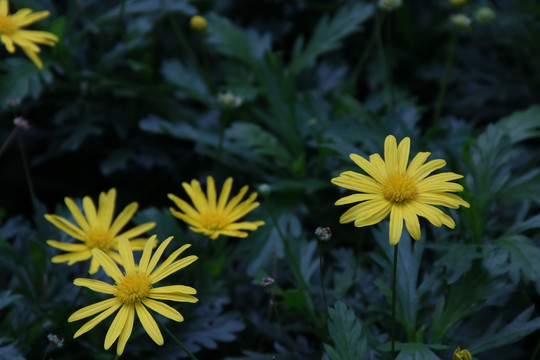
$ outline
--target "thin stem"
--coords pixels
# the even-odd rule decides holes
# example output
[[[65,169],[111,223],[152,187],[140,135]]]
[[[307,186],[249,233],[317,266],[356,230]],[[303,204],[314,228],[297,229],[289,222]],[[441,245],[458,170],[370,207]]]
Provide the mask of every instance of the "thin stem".
[[[396,358],[395,353],[395,348],[396,326],[395,310],[396,308],[396,276],[397,272],[398,250],[398,244],[396,244],[394,248],[393,270],[392,287],[392,312],[391,335],[391,346],[392,358],[394,359]]]
[[[440,83],[439,91],[434,112],[433,125],[437,127],[439,120],[446,93],[448,82],[453,66],[455,49],[457,44],[457,31],[453,31],[451,41],[450,47],[446,61],[443,76]]]
[[[182,349],[192,360],[199,360],[182,344],[170,330],[157,319],[156,320],[160,327],[162,327],[167,333]]]
[[[538,357],[537,356],[540,351],[540,339],[537,343],[537,344],[533,352],[531,359],[532,360],[538,359]]]
[[[4,153],[11,142],[12,142],[16,135],[19,130],[19,129],[17,126],[16,128],[12,130],[12,131],[6,140],[5,140],[0,149],[0,157],[1,157],[3,153]]]
[[[169,14],[168,19],[171,26],[174,34],[175,34],[179,41],[181,46],[187,55],[191,63],[202,78],[205,82],[207,86],[211,91],[215,91],[214,86],[211,80],[207,75],[205,71],[200,67],[199,63],[186,38],[176,22],[173,16]]]
[[[283,335],[284,340],[285,344],[286,347],[293,359],[297,359],[296,358],[293,352],[292,347],[287,336],[280,318],[279,313],[276,302],[275,303],[275,298],[274,294],[271,293],[271,305],[274,310],[278,323],[280,330]]]
[[[382,37],[382,21],[380,18],[379,11],[375,11],[375,27],[377,47],[377,52],[380,64],[382,68],[383,79],[385,90],[385,98],[388,106],[393,113],[394,109],[394,105],[392,91],[392,87],[390,75],[390,70],[388,66],[387,61],[385,54],[383,42]]]
[[[36,198],[32,180],[31,177],[28,165],[24,148],[23,143],[20,137],[18,138],[19,142],[19,146],[20,148],[22,161],[28,186],[30,195],[31,196],[32,206],[34,207],[35,201],[36,203]]]
[[[323,297],[324,305],[327,317],[328,319],[329,317],[328,308],[326,295],[324,283],[324,277],[322,249],[322,242],[319,238],[319,257],[320,273],[321,285]]]
[[[354,90],[355,86],[355,85],[360,72],[372,51],[372,49],[375,44],[376,36],[376,32],[373,32],[373,33],[363,51],[356,65],[352,72],[351,79],[351,83]]]

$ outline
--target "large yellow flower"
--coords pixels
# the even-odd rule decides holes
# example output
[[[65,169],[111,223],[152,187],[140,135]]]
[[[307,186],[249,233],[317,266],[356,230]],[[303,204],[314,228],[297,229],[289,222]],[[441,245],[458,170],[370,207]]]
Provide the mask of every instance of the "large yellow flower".
[[[146,238],[135,238],[156,226],[154,222],[145,223],[122,233],[118,234],[134,215],[138,207],[136,201],[129,204],[118,216],[114,222],[112,222],[115,207],[116,191],[113,187],[106,195],[103,191],[99,198],[99,205],[97,212],[93,200],[89,196],[83,197],[83,206],[86,217],[81,213],[79,208],[71,198],[66,197],[65,202],[78,226],[58,215],[46,214],[45,218],[66,233],[82,243],[65,243],[54,240],[48,240],[47,243],[51,246],[68,252],[68,253],[55,256],[50,260],[54,263],[68,262],[68,265],[89,259],[93,256],[91,250],[96,248],[103,251],[117,262],[121,263],[121,258],[116,251],[118,250],[118,238],[123,237],[131,240],[131,246],[136,250],[142,250],[146,243]],[[92,257],[89,271],[92,275],[99,269],[99,263]]]
[[[247,237],[248,233],[242,230],[256,230],[259,226],[264,225],[264,221],[244,222],[235,222],[260,205],[255,200],[258,194],[252,193],[247,200],[240,202],[243,198],[248,190],[248,186],[243,186],[238,194],[227,203],[231,190],[233,179],[229,178],[225,181],[223,188],[218,200],[217,199],[215,185],[213,177],[207,176],[207,194],[205,195],[198,180],[192,180],[191,185],[187,183],[182,183],[183,187],[195,206],[195,208],[173,194],[168,194],[168,196],[178,207],[182,211],[178,211],[171,207],[170,211],[176,217],[191,225],[190,229],[195,232],[203,233],[208,236],[213,240],[222,235],[242,238]]]
[[[463,190],[462,186],[451,181],[464,177],[462,175],[446,172],[429,176],[432,172],[445,166],[446,162],[440,159],[425,162],[430,154],[429,152],[419,152],[409,164],[410,139],[406,137],[400,143],[398,147],[394,136],[390,135],[385,139],[384,150],[384,161],[379,154],[370,155],[369,161],[358,155],[351,153],[350,158],[370,176],[351,171],[344,172],[338,177],[331,180],[334,184],[360,193],[347,196],[338,200],[335,204],[340,205],[361,202],[345,212],[340,219],[340,223],[349,223],[354,221],[355,226],[360,227],[372,225],[381,221],[390,213],[390,228],[389,232],[390,244],[395,245],[399,242],[402,232],[404,220],[408,231],[415,240],[420,240],[421,234],[418,216],[424,217],[434,225],[438,227],[445,225],[450,228],[456,227],[453,219],[434,206],[445,206],[450,208],[469,207],[469,204],[460,197],[450,192],[458,192]]]
[[[14,53],[15,49],[14,44],[17,44],[36,65],[40,70],[43,65],[37,54],[40,52],[40,48],[35,44],[37,43],[52,46],[59,40],[58,37],[51,33],[43,31],[22,30],[21,28],[47,17],[51,14],[47,11],[41,11],[32,13],[32,9],[21,9],[14,14],[9,15],[9,5],[7,0],[0,0],[0,39],[10,53]]]
[[[155,241],[155,234],[146,243],[137,268],[135,264],[132,249],[129,241],[125,238],[119,239],[119,248],[124,270],[124,274],[107,254],[99,249],[93,249],[92,253],[108,275],[115,281],[115,285],[96,280],[83,278],[75,279],[74,284],[78,286],[83,286],[97,292],[115,296],[83,308],[75,312],[68,319],[68,323],[99,314],[86,323],[74,334],[74,339],[87,332],[119,309],[106,335],[104,345],[106,351],[118,338],[117,354],[121,355],[131,334],[136,314],[149,336],[159,345],[163,345],[164,340],[156,322],[148,311],[146,307],[166,317],[179,322],[185,320],[177,310],[158,300],[166,300],[195,303],[199,300],[192,295],[197,293],[194,288],[182,285],[175,285],[156,287],[152,285],[197,260],[197,256],[192,255],[175,261],[178,256],[191,245],[187,244],[176,250],[157,269],[156,266],[165,249],[172,239],[171,236],[163,242],[152,256],[152,251]]]

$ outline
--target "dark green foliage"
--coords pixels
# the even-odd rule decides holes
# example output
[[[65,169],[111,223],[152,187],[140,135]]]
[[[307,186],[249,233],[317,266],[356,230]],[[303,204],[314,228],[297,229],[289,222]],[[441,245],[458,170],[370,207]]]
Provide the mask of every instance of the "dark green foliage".
[[[41,46],[42,71],[38,70],[20,48],[11,55],[0,42],[0,141],[7,146],[0,153],[0,359],[112,359],[115,352],[102,349],[111,318],[76,340],[71,337],[84,322],[67,323],[72,312],[103,299],[104,295],[72,285],[75,278],[88,276],[88,263],[52,264],[49,259],[61,252],[47,245],[46,240],[75,241],[43,219],[46,212],[72,219],[63,201],[65,195],[79,201],[114,187],[118,190],[116,214],[133,200],[140,205],[131,225],[154,221],[157,225],[148,235],[157,234],[160,240],[175,236],[164,257],[183,244],[192,244],[185,254],[199,256],[197,261],[158,285],[184,284],[197,288],[199,303],[171,303],[186,319],[180,324],[155,315],[199,359],[309,360],[390,359],[393,247],[388,244],[388,219],[368,229],[339,224],[339,217],[349,206],[333,206],[338,198],[353,193],[331,184],[330,179],[347,170],[362,172],[348,157],[382,152],[386,135],[411,138],[411,156],[422,150],[432,152],[430,159],[446,159],[447,165],[439,171],[463,174],[464,198],[471,208],[443,209],[456,221],[455,229],[438,228],[421,218],[422,239],[416,243],[405,230],[398,246],[396,323],[397,327],[396,359],[450,359],[456,346],[469,349],[477,360],[536,360],[540,354],[540,311],[537,306],[540,294],[540,103],[540,6],[532,0],[469,1],[461,7],[451,7],[448,1],[406,1],[394,11],[381,10],[374,1],[202,1],[152,0],[100,1],[10,1],[10,9],[50,10],[50,17],[31,25],[28,29],[50,31],[61,38],[55,48]],[[234,177],[232,196],[245,184],[258,193],[260,205],[241,221],[264,220],[266,224],[242,239],[220,237],[216,241],[195,233],[170,213],[169,192],[190,202],[181,184],[197,178],[203,185],[211,174],[219,190],[227,177]],[[163,330],[164,347],[155,345],[137,320],[122,358],[183,359],[187,356]],[[452,28],[448,16],[460,11],[473,19],[470,30]],[[479,6],[491,6],[497,15],[490,24],[482,24],[473,17]],[[209,22],[206,32],[191,31],[188,20],[197,13]],[[314,236],[316,227],[332,227],[332,240],[320,243]],[[13,119],[19,115],[29,120],[32,128],[14,130]],[[445,68],[449,71],[441,107],[437,109]],[[62,347],[55,346],[48,338],[49,333],[65,340]],[[101,271],[95,278],[109,281]]]

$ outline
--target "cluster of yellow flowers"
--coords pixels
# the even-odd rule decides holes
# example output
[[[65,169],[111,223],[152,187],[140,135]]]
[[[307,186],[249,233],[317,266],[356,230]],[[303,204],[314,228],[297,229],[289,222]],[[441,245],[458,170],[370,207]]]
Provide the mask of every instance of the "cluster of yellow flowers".
[[[113,297],[76,311],[67,321],[74,321],[98,314],[79,329],[74,337],[82,335],[119,309],[105,339],[106,350],[118,339],[117,354],[121,355],[131,334],[136,313],[147,333],[159,345],[163,344],[163,338],[156,323],[146,307],[176,321],[183,321],[182,315],[175,309],[157,300],[170,300],[180,302],[197,302],[196,290],[190,286],[178,285],[154,287],[157,282],[192,263],[198,258],[194,255],[175,261],[178,256],[191,245],[187,244],[178,249],[157,268],[157,264],[172,237],[165,240],[152,255],[152,250],[156,245],[156,235],[149,238],[139,237],[155,226],[153,222],[142,224],[121,233],[125,225],[131,220],[138,206],[135,202],[130,204],[113,220],[116,198],[116,190],[112,189],[105,193],[100,193],[98,208],[88,195],[82,199],[84,214],[72,199],[65,197],[65,203],[77,224],[59,215],[45,214],[47,220],[78,241],[77,243],[66,243],[49,239],[48,244],[67,253],[52,257],[52,263],[66,262],[70,264],[91,259],[89,270],[91,275],[101,268],[114,281],[114,285],[91,279],[76,279],[73,283]],[[368,160],[353,153],[349,157],[368,174],[347,171],[330,181],[335,184],[359,193],[340,198],[335,205],[360,202],[345,212],[340,219],[341,224],[353,222],[358,227],[373,225],[383,220],[390,214],[389,240],[391,245],[396,245],[400,241],[404,222],[409,233],[416,240],[420,240],[421,233],[418,215],[423,217],[436,226],[446,225],[452,229],[455,225],[453,219],[435,206],[455,208],[462,206],[469,207],[468,203],[452,192],[463,191],[462,186],[452,181],[463,177],[450,171],[429,176],[432,172],[445,166],[446,162],[439,159],[425,162],[431,153],[425,152],[418,153],[409,163],[410,139],[405,137],[398,145],[394,136],[388,135],[384,145],[384,159],[378,154],[371,155]],[[233,179],[228,177],[218,197],[213,177],[207,176],[206,194],[197,180],[181,184],[191,200],[192,205],[173,194],[167,195],[178,208],[170,208],[172,215],[190,225],[192,231],[203,234],[215,241],[220,235],[243,238],[260,226],[264,225],[264,221],[238,222],[242,218],[260,205],[255,192],[244,200],[249,186],[242,187],[239,193],[229,201]],[[135,265],[133,258],[133,250],[144,250],[139,264]],[[117,264],[123,267],[123,273]]]
[[[185,244],[174,252],[158,267],[157,264],[173,237],[166,238],[152,255],[157,242],[156,234],[149,238],[139,237],[156,226],[154,222],[145,223],[126,231],[121,232],[137,210],[138,204],[133,202],[121,211],[113,222],[117,191],[113,188],[106,193],[100,193],[98,208],[88,195],[82,199],[83,213],[72,199],[66,197],[65,202],[76,224],[65,218],[54,214],[45,214],[47,220],[79,242],[67,243],[54,240],[47,240],[48,245],[67,252],[52,258],[53,263],[66,262],[70,265],[91,259],[89,273],[94,274],[101,268],[114,281],[114,285],[98,280],[83,278],[75,279],[74,284],[88,288],[96,292],[112,295],[109,299],[85,307],[72,314],[67,321],[72,322],[98,314],[75,333],[74,338],[86,333],[119,309],[106,335],[104,346],[107,350],[118,339],[117,354],[121,355],[131,334],[136,314],[149,336],[159,345],[163,345],[163,338],[157,325],[147,308],[175,321],[183,322],[183,317],[178,311],[159,300],[196,303],[196,289],[185,285],[153,286],[158,282],[197,260],[197,256],[192,255],[176,260],[191,244]],[[218,199],[213,178],[209,176],[206,196],[197,180],[182,185],[193,202],[193,206],[173,194],[168,194],[181,211],[170,208],[173,215],[191,225],[193,231],[202,233],[215,240],[221,235],[244,238],[249,234],[244,230],[256,230],[264,221],[246,222],[236,222],[259,205],[256,193],[251,194],[246,200],[242,200],[249,188],[245,186],[228,202],[232,186],[232,178],[227,179]],[[134,263],[133,250],[143,250],[138,266]],[[117,264],[123,267],[122,272]]]

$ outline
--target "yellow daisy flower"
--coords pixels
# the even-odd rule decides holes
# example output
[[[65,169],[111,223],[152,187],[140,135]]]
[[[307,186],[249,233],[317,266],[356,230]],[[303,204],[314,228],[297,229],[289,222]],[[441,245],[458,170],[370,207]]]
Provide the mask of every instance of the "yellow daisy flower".
[[[369,175],[368,176],[351,171],[342,172],[339,177],[331,180],[334,184],[360,193],[341,198],[334,204],[339,205],[361,202],[345,212],[340,219],[341,224],[353,222],[358,227],[373,225],[381,221],[390,213],[390,225],[389,236],[391,245],[395,245],[399,242],[402,232],[404,220],[408,231],[415,240],[420,240],[421,234],[418,216],[424,217],[434,225],[438,227],[445,225],[450,228],[455,228],[455,223],[452,218],[433,205],[457,208],[461,205],[468,208],[469,204],[460,197],[450,192],[458,192],[463,190],[462,186],[451,181],[464,177],[458,174],[447,172],[429,176],[432,172],[445,166],[446,162],[440,159],[425,162],[429,156],[430,152],[419,152],[409,164],[410,140],[407,136],[398,145],[394,136],[390,135],[385,139],[384,150],[384,161],[379,154],[374,154],[369,157],[369,161],[358,155],[351,153],[350,158]]]
[[[154,222],[142,224],[120,234],[119,233],[134,215],[138,207],[137,203],[133,202],[124,208],[113,223],[112,221],[115,207],[116,189],[112,188],[106,194],[102,192],[99,198],[99,205],[97,212],[93,200],[89,196],[83,197],[83,206],[86,217],[82,214],[80,209],[71,198],[66,197],[65,202],[78,226],[61,216],[50,214],[45,215],[46,219],[66,233],[82,243],[65,243],[54,240],[48,240],[47,243],[51,246],[68,252],[68,253],[55,256],[50,260],[54,263],[67,262],[69,265],[92,258],[89,271],[90,275],[98,271],[99,265],[98,261],[92,257],[92,249],[100,249],[121,264],[121,258],[116,251],[118,250],[118,239],[122,237],[131,240],[131,246],[136,250],[142,250],[146,243],[146,238],[136,238],[156,226]]]
[[[41,11],[32,13],[32,9],[20,9],[15,14],[9,15],[9,5],[8,0],[0,0],[0,40],[5,46],[8,52],[13,53],[15,52],[14,44],[17,44],[35,64],[40,69],[44,66],[37,54],[40,52],[40,48],[35,43],[53,46],[59,40],[57,36],[49,32],[42,31],[22,30],[21,28],[47,17],[51,14],[47,11]]]
[[[244,222],[236,222],[261,204],[255,201],[257,193],[252,193],[247,200],[241,202],[249,188],[247,185],[241,188],[239,193],[227,203],[232,186],[233,179],[229,178],[225,181],[222,191],[218,199],[216,199],[216,192],[214,180],[212,176],[207,176],[207,194],[205,195],[198,180],[192,180],[191,185],[187,183],[182,183],[183,187],[195,206],[195,208],[172,193],[167,195],[171,199],[181,211],[178,211],[171,207],[170,211],[176,217],[191,225],[190,229],[195,232],[203,233],[208,236],[213,240],[217,239],[221,235],[243,238],[247,237],[248,233],[242,230],[255,230],[260,226],[264,225],[264,221]]]
[[[175,251],[157,269],[156,266],[165,249],[173,237],[167,238],[158,248],[152,257],[156,235],[147,240],[138,267],[134,262],[132,248],[127,238],[121,238],[118,244],[124,270],[123,274],[113,260],[104,252],[97,248],[92,250],[93,255],[107,274],[115,281],[115,286],[102,281],[84,278],[75,279],[74,284],[78,286],[84,286],[96,292],[113,295],[113,297],[85,307],[75,312],[68,319],[68,323],[99,314],[86,323],[74,334],[74,339],[87,332],[119,309],[105,337],[104,348],[108,350],[118,338],[117,355],[121,355],[131,334],[136,314],[149,336],[159,345],[163,345],[164,340],[156,322],[146,308],[148,308],[166,317],[179,322],[185,320],[177,310],[158,300],[196,303],[198,299],[192,295],[197,293],[194,288],[182,285],[175,285],[156,287],[152,286],[166,277],[187,266],[197,260],[197,256],[192,255],[175,261],[178,256],[191,245],[187,244]]]

